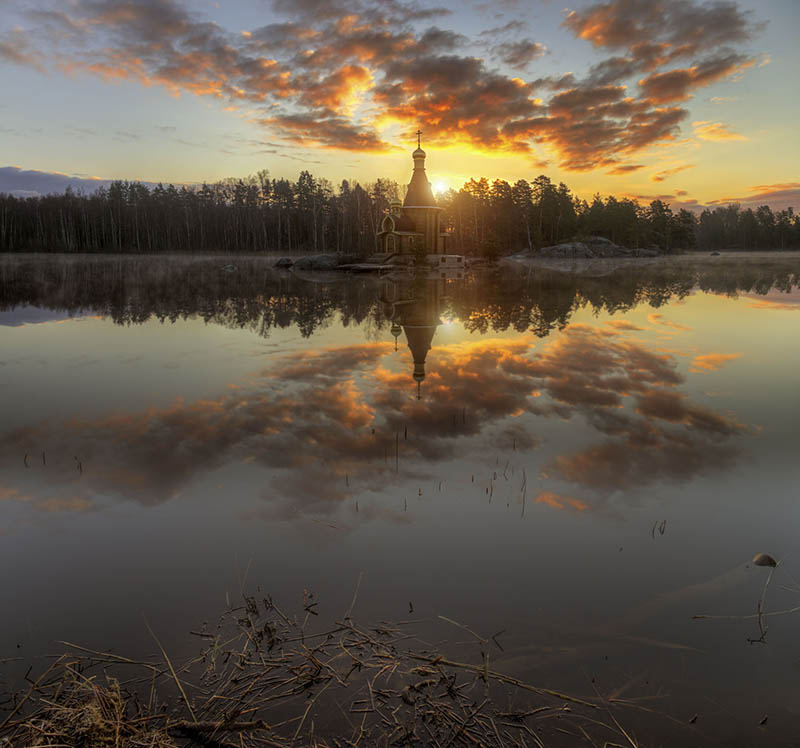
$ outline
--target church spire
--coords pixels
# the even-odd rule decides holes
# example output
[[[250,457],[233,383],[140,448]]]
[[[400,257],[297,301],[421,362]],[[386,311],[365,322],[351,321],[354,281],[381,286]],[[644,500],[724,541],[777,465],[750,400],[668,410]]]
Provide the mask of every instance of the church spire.
[[[425,171],[425,163],[426,153],[421,147],[421,137],[422,131],[418,129],[416,133],[418,140],[418,147],[412,154],[414,166],[411,179],[404,202],[404,206],[418,206],[435,207],[436,203],[431,186],[427,178]]]

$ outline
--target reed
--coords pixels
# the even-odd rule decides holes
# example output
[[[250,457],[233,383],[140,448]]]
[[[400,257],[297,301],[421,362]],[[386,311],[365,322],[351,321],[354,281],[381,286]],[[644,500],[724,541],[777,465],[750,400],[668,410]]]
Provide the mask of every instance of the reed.
[[[205,746],[209,748],[375,747],[393,745],[486,748],[584,744],[590,734],[595,745],[631,744],[616,714],[605,720],[609,703],[596,695],[576,695],[520,680],[490,667],[490,648],[503,649],[498,639],[502,632],[486,637],[444,615],[438,618],[470,634],[477,645],[480,660],[457,659],[417,637],[414,631],[424,620],[360,626],[351,618],[361,583],[360,575],[351,604],[341,619],[320,624],[311,593],[305,593],[303,610],[296,616],[285,615],[269,597],[259,599],[245,595],[243,604],[226,612],[215,629],[191,632],[203,644],[199,654],[178,665],[151,631],[159,652],[153,659],[140,661],[63,642],[68,651],[53,661],[38,678],[28,680],[27,690],[1,702],[15,705],[0,716],[0,744],[12,746],[110,748]],[[315,621],[319,628],[311,631],[308,621]]]

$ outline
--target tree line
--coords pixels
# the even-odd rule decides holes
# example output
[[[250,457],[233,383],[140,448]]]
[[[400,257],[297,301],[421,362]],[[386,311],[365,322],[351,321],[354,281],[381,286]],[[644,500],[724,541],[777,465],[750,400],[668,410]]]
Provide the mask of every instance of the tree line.
[[[338,187],[303,170],[296,182],[271,178],[265,170],[252,176],[193,187],[118,181],[87,195],[67,189],[64,193],[25,198],[0,193],[0,252],[48,251],[67,252],[326,252],[364,256],[373,252],[382,216],[402,191],[397,183],[383,178],[364,185],[344,180]],[[577,198],[564,183],[555,184],[542,174],[531,182],[475,179],[439,197],[451,252],[492,257],[525,249],[532,250],[580,236],[601,236],[628,248],[657,247],[664,251],[732,249],[753,250],[800,248],[800,217],[790,208],[775,212],[765,205],[754,210],[734,205],[704,210],[699,216],[683,208],[676,212],[665,202],[657,199],[644,206],[634,199],[596,196],[590,201]]]

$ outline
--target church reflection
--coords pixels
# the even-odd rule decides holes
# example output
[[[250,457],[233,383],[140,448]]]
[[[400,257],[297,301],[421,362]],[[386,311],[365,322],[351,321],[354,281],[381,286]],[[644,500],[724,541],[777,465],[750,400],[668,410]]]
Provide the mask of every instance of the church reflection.
[[[422,383],[426,376],[425,366],[427,356],[437,329],[442,323],[441,317],[447,298],[447,285],[453,281],[443,277],[432,278],[407,274],[383,277],[380,292],[380,296],[385,316],[391,323],[390,331],[395,340],[395,350],[397,350],[399,335],[404,334],[413,359],[413,371],[412,376],[417,385],[417,400],[422,398]]]

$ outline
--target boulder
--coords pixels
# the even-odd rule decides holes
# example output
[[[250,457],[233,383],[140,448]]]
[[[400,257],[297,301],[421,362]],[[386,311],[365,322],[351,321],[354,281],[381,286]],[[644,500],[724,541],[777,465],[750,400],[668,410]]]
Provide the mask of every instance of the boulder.
[[[294,268],[298,270],[335,270],[339,263],[335,255],[316,255],[312,256],[298,258],[294,263]]]
[[[280,257],[273,266],[276,268],[291,268],[294,264],[294,259],[287,257]]]
[[[590,236],[546,247],[530,252],[528,251],[515,255],[520,258],[529,258],[584,259],[634,257],[656,257],[662,254],[660,250],[652,247],[637,249],[629,249],[616,244],[603,237]]]
[[[325,271],[336,270],[340,265],[351,264],[359,260],[358,256],[351,255],[324,254],[298,258],[294,263],[293,267],[297,270],[304,270]]]
[[[645,257],[649,258],[661,256],[663,254],[661,250],[657,248],[643,248],[632,250],[632,256],[637,257]]]

